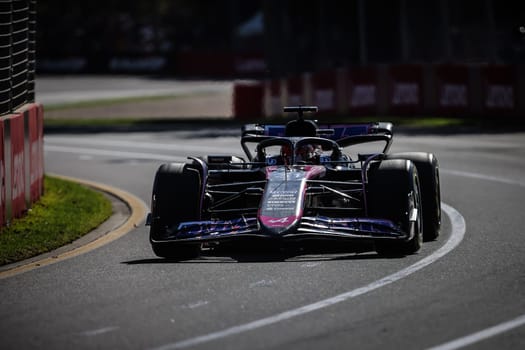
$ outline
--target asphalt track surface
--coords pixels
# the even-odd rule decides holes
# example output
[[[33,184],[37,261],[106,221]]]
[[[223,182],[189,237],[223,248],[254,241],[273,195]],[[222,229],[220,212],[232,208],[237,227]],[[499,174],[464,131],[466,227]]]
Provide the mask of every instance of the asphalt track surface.
[[[432,348],[525,349],[525,255],[523,201],[525,190],[525,133],[502,134],[456,135],[396,135],[392,151],[426,151],[435,153],[440,161],[444,215],[442,234],[436,242],[426,242],[418,254],[400,258],[379,257],[373,251],[298,255],[282,260],[270,255],[205,256],[188,262],[174,263],[155,257],[148,243],[148,228],[142,224],[117,240],[79,256],[0,280],[0,349],[52,348],[57,349],[424,349]],[[133,194],[149,205],[153,176],[162,162],[183,161],[187,156],[223,153],[241,154],[237,129],[187,129],[150,133],[152,132],[45,135],[46,171],[106,184]]]
[[[229,257],[208,255],[196,260],[180,263],[167,262],[154,256],[148,242],[148,229],[142,225],[116,241],[77,257],[0,280],[0,346],[4,349],[43,348],[212,349],[331,349],[350,348],[369,349],[388,348],[421,349],[442,345],[451,350],[459,339],[461,347],[519,349],[525,345],[524,253],[522,200],[525,190],[524,174],[525,138],[523,134],[419,136],[397,135],[392,151],[418,150],[434,152],[440,160],[442,179],[442,197],[445,211],[442,235],[437,241],[426,243],[419,254],[395,259],[378,257],[374,252],[301,255],[278,261],[262,255]],[[134,194],[148,204],[155,170],[164,161],[183,161],[186,156],[221,152],[239,154],[238,130],[182,130],[153,133],[64,135],[47,135],[45,141],[46,171],[108,184]]]

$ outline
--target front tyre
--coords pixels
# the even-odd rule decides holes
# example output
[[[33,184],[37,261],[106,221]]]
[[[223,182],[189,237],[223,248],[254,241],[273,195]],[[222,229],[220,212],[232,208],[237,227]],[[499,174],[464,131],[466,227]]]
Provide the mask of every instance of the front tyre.
[[[388,159],[404,159],[411,160],[415,165],[418,171],[421,187],[421,196],[423,212],[423,235],[425,241],[431,241],[437,239],[440,233],[441,223],[441,208],[440,187],[439,168],[438,161],[435,155],[431,153],[417,152],[407,152],[403,153],[396,153],[388,155]]]
[[[405,240],[396,240],[385,239],[375,241],[376,251],[382,255],[402,255],[413,254],[420,250],[423,240],[423,224],[421,198],[418,172],[414,164],[409,160],[385,160],[377,164],[373,164],[369,172],[369,179],[367,196],[369,212],[369,216],[382,219],[387,219],[397,224],[409,237]]]
[[[201,190],[202,182],[198,170],[184,163],[172,163],[161,165],[157,171],[154,182],[152,194],[152,203],[151,216],[152,220],[150,228],[150,241],[153,251],[157,256],[176,260],[185,260],[197,257],[200,252],[200,244],[180,243],[166,240],[174,238],[170,236],[170,229],[176,228],[179,223],[187,221],[195,221],[200,219],[201,211]]]

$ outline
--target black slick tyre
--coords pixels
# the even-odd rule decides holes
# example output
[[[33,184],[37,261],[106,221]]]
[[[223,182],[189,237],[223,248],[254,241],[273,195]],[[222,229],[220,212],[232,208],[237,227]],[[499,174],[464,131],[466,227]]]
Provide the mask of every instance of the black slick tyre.
[[[411,160],[415,165],[418,171],[421,188],[421,195],[423,214],[423,236],[425,241],[431,241],[437,239],[440,233],[441,223],[441,208],[440,187],[439,168],[438,161],[435,155],[431,153],[419,152],[408,152],[404,153],[396,153],[388,155],[388,159],[404,159]]]
[[[378,239],[375,243],[376,251],[383,256],[415,254],[421,247],[423,240],[421,200],[418,173],[414,164],[409,160],[400,159],[398,160],[385,160],[372,165],[368,177],[368,185],[367,198],[369,217],[390,220],[400,227],[408,236],[406,240],[392,239]]]
[[[155,177],[152,194],[151,222],[150,231],[150,243],[155,254],[160,257],[177,260],[185,260],[197,257],[200,252],[200,244],[169,241],[170,229],[174,228],[181,222],[199,220],[201,213],[201,179],[198,170],[190,167],[189,164],[181,163],[162,164],[157,171]]]

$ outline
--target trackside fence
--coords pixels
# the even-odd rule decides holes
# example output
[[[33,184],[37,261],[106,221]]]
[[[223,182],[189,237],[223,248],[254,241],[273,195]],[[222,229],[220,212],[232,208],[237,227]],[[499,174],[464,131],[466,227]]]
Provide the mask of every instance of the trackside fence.
[[[349,67],[320,72],[310,73],[253,82],[249,83],[250,90],[260,89],[261,101],[255,100],[255,95],[247,96],[242,89],[249,84],[243,82],[236,83],[233,100],[234,116],[238,119],[281,116],[283,105],[318,105],[320,113],[327,115],[362,116],[404,116],[413,117],[424,116],[496,118],[511,118],[525,123],[525,65],[511,65],[421,64],[385,65]]]
[[[34,101],[35,55],[36,11],[36,0],[0,0],[0,115],[13,112],[26,104]]]

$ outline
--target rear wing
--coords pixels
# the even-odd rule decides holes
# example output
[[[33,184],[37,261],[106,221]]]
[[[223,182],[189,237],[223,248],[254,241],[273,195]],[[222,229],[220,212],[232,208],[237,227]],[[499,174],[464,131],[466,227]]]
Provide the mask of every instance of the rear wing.
[[[392,136],[393,134],[393,124],[389,122],[375,122],[371,123],[356,124],[354,123],[348,124],[320,124],[317,132],[317,136],[330,139],[338,142],[350,136],[367,135],[372,135],[384,134]],[[286,125],[282,124],[247,124],[242,127],[242,136],[261,137],[285,137]]]
[[[371,122],[369,123],[329,124],[322,124],[318,126],[316,136],[332,140],[338,143],[340,147],[345,147],[360,143],[376,141],[384,141],[387,143],[382,153],[387,153],[391,145],[393,134],[393,124],[389,122]],[[246,153],[247,150],[245,143],[260,142],[266,139],[277,137],[285,137],[286,133],[286,124],[247,124],[242,127],[242,136],[241,143]]]

